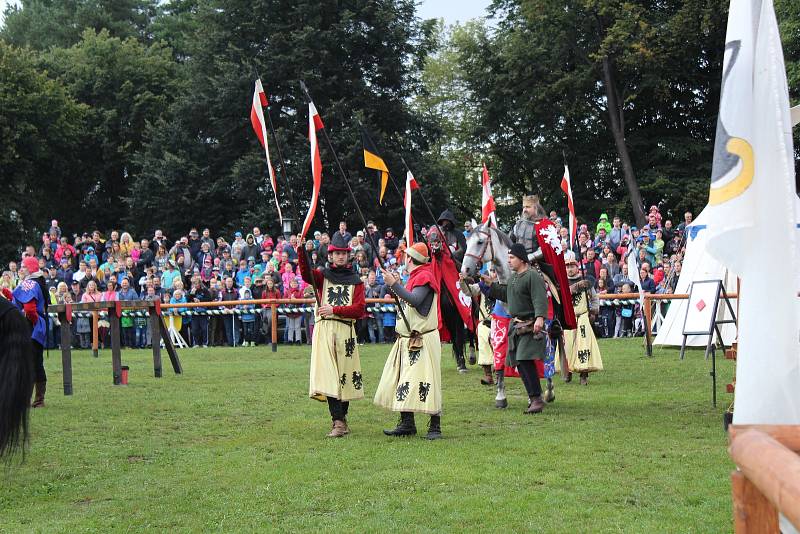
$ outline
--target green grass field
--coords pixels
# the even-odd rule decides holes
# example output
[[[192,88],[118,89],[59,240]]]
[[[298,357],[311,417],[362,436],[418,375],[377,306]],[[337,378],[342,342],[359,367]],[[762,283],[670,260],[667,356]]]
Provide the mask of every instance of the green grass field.
[[[122,362],[131,368],[128,387],[112,387],[109,351],[96,360],[83,350],[74,353],[74,396],[61,395],[60,354],[52,352],[46,363],[50,377],[47,408],[33,412],[31,444],[24,462],[0,468],[0,532],[212,531],[330,531],[637,532],[723,532],[732,530],[728,460],[721,416],[731,397],[723,391],[733,372],[732,362],[719,361],[719,407],[711,408],[710,365],[697,350],[680,362],[677,350],[657,349],[653,359],[644,358],[641,339],[601,341],[606,371],[591,376],[589,388],[557,381],[555,402],[541,415],[525,416],[526,398],[519,379],[509,379],[509,409],[494,409],[494,390],[478,383],[479,370],[457,375],[448,346],[443,353],[444,398],[443,441],[429,442],[419,438],[386,438],[380,430],[394,426],[397,417],[370,403],[389,347],[361,346],[367,400],[352,403],[349,418],[352,434],[339,440],[325,439],[330,423],[325,404],[307,399],[308,348],[284,348],[186,349],[180,351],[185,375],[174,376],[165,357],[165,378],[154,379],[149,351],[125,351]],[[417,417],[418,427],[427,426],[427,418]]]

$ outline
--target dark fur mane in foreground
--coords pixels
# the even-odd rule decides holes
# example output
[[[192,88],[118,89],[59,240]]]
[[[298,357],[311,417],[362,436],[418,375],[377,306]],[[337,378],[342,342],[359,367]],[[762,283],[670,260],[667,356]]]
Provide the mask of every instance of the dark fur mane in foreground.
[[[21,449],[24,456],[24,447],[28,437],[28,419],[33,383],[32,351],[29,326],[24,316],[16,310],[10,310],[0,316],[0,458],[9,458]]]

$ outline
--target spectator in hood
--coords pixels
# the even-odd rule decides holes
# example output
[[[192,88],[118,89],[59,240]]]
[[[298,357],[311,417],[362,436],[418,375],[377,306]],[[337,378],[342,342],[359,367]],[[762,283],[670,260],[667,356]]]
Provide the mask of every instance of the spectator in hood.
[[[399,239],[394,233],[393,228],[390,227],[386,229],[384,240],[385,238],[385,245],[388,250],[392,255],[399,245]]]
[[[242,253],[239,259],[243,258],[249,260],[250,257],[254,258],[259,257],[259,245],[256,243],[254,234],[248,234],[246,238],[246,243],[242,249]]]
[[[612,227],[608,219],[608,215],[604,213],[601,213],[599,221],[596,227],[596,233],[598,233],[601,229],[605,229],[606,234],[610,233]]]

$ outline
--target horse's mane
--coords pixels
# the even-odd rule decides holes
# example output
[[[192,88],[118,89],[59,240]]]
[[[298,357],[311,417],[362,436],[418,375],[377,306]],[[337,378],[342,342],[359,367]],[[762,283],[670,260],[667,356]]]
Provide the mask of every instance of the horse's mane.
[[[503,244],[509,248],[513,245],[513,243],[508,235],[504,232],[503,232],[496,228],[490,228],[490,230],[493,230],[496,235],[498,235]]]

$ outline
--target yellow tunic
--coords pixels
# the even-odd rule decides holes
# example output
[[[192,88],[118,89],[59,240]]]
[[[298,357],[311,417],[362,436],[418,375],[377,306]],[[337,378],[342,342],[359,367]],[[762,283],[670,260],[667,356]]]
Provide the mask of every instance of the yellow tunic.
[[[479,322],[477,327],[478,349],[478,356],[477,365],[493,365],[494,361],[493,349],[491,343],[491,332],[490,321],[491,319],[489,310],[487,309],[488,301],[485,296],[481,294],[478,308],[479,310]]]
[[[570,371],[578,373],[583,372],[591,372],[603,370],[603,365],[600,350],[590,322],[587,297],[586,292],[582,291],[573,294],[573,303],[577,321],[577,330],[564,330],[565,345]],[[557,369],[559,371],[558,360],[556,359]]]
[[[355,320],[335,315],[327,318],[320,317],[315,305],[315,325],[312,343],[310,370],[309,397],[325,402],[326,397],[333,397],[343,401],[357,400],[364,397],[361,365],[355,329]],[[350,306],[353,300],[354,286],[349,284],[336,284],[324,278],[322,289],[323,302],[335,306]]]
[[[374,404],[393,411],[416,412],[433,415],[440,414],[442,407],[441,378],[441,344],[438,329],[438,310],[435,296],[428,316],[422,316],[412,307],[405,302],[400,302],[410,326],[410,332],[402,320],[398,320],[396,328],[397,338],[387,359],[374,399]]]

